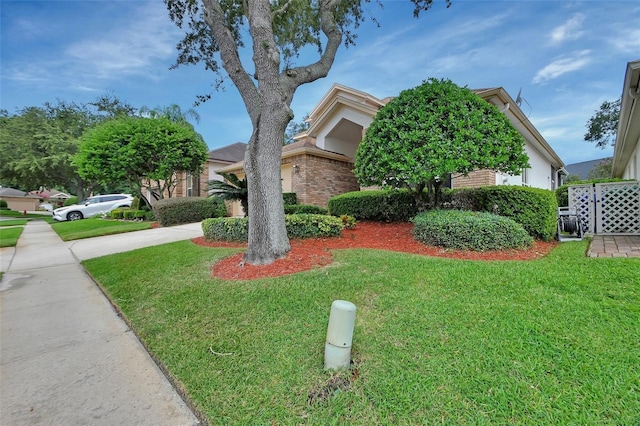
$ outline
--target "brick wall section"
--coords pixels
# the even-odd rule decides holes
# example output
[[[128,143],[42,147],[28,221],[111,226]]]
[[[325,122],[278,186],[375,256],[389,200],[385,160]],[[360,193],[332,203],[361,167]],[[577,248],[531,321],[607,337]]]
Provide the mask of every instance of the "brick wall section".
[[[291,163],[298,166],[298,171],[292,171],[292,191],[296,193],[299,204],[310,204],[326,208],[329,199],[333,196],[348,192],[359,190],[359,186],[353,172],[353,163],[306,154],[284,159],[283,163]]]
[[[453,183],[453,188],[474,188],[483,186],[496,185],[496,173],[491,170],[482,169],[484,170],[479,170],[469,173],[467,177],[464,176],[454,177],[452,181]]]

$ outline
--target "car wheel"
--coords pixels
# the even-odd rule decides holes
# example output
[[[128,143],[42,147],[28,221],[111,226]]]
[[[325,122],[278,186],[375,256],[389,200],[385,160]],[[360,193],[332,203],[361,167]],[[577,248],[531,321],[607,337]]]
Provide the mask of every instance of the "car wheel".
[[[67,220],[71,221],[83,219],[83,216],[81,212],[77,211],[74,211],[67,214]]]

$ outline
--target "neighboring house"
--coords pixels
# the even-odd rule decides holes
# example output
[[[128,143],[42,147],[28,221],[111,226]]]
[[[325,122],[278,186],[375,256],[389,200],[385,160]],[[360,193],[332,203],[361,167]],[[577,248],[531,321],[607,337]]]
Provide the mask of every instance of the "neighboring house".
[[[380,108],[393,98],[379,99],[367,93],[335,83],[309,115],[310,128],[294,137],[295,143],[283,147],[281,172],[284,192],[296,192],[299,203],[310,204],[326,207],[329,198],[342,193],[361,189],[352,171],[355,155],[360,141]],[[497,106],[509,119],[526,140],[525,150],[529,156],[531,168],[524,170],[522,176],[511,176],[487,170],[481,170],[470,173],[468,177],[453,175],[452,184],[454,188],[490,185],[524,185],[554,190],[559,185],[564,164],[503,88],[474,90],[479,96]],[[243,175],[243,164],[240,162],[220,170]]]
[[[177,179],[178,183],[173,193],[173,197],[189,197],[196,196],[205,197],[209,195],[206,183],[210,180],[223,180],[222,176],[217,173],[220,169],[243,160],[247,145],[246,143],[238,142],[213,150],[209,151],[207,162],[201,174],[197,176],[183,172],[177,174]],[[148,199],[152,200],[150,191],[147,191],[149,195]]]
[[[71,198],[71,195],[60,191],[55,190],[39,189],[41,190],[30,191],[29,195],[37,196],[44,201],[47,201],[56,207],[61,207],[67,199]]]
[[[36,211],[40,203],[40,197],[34,195],[30,195],[25,192],[11,188],[0,188],[0,199],[6,201],[9,209],[16,211]]]
[[[604,158],[593,160],[576,163],[566,165],[565,168],[568,174],[578,176],[581,180],[585,180],[589,179],[590,172],[599,164],[604,161],[611,160],[611,157]]]
[[[640,68],[640,60],[627,63],[627,68],[623,85],[623,90],[621,100],[619,122],[615,144],[612,171],[612,176],[618,178],[640,180]]]

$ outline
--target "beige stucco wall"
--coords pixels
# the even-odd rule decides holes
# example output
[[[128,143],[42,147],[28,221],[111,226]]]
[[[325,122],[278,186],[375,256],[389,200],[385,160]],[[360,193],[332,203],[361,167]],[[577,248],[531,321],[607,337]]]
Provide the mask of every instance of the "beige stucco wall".
[[[20,197],[2,196],[0,198],[6,201],[9,209],[16,211],[36,211],[40,203],[39,198],[25,197]]]

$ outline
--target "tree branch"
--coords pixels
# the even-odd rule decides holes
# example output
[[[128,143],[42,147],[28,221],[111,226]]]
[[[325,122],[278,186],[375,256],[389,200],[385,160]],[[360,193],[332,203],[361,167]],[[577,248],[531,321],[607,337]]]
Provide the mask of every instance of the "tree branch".
[[[225,15],[218,0],[203,0],[205,21],[210,28],[215,40],[218,45],[223,67],[229,76],[238,89],[251,118],[253,123],[260,112],[255,108],[259,105],[259,99],[256,87],[248,72],[244,68],[240,59],[233,34],[226,24]]]
[[[342,41],[342,34],[337,25],[335,17],[335,10],[338,0],[320,0],[320,11],[321,27],[322,31],[327,38],[327,43],[323,53],[318,61],[310,65],[297,67],[291,69],[285,70],[281,76],[281,84],[289,87],[288,93],[291,93],[291,99],[296,88],[303,84],[312,82],[316,80],[327,76],[331,68],[338,50]]]

